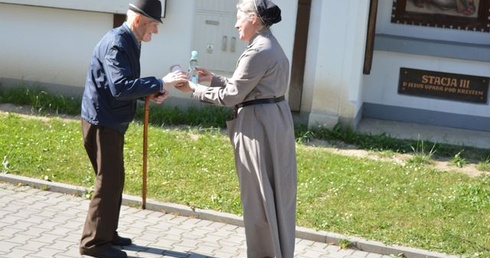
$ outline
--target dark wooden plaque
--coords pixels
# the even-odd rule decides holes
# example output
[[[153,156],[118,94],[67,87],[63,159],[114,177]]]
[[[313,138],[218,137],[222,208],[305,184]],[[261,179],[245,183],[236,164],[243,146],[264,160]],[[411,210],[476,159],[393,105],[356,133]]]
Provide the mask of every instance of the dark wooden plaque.
[[[400,73],[398,91],[399,94],[403,94],[423,97],[427,97],[476,103],[487,103],[489,83],[489,78],[485,77],[459,74],[430,71],[407,68],[400,68]]]

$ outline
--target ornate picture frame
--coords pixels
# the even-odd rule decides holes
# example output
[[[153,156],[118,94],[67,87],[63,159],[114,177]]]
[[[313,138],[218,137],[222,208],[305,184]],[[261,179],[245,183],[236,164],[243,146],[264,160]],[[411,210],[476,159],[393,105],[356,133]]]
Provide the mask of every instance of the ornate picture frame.
[[[462,30],[466,30],[484,32],[490,32],[490,1],[486,0],[393,0],[393,8],[391,20],[392,23],[444,28]]]

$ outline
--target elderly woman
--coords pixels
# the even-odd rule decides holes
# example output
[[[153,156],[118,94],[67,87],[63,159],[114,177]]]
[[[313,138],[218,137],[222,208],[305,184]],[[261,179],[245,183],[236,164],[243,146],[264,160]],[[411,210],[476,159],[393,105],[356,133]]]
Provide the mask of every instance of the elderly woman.
[[[200,82],[206,81],[210,82],[210,87],[191,83],[175,87],[183,91],[193,91],[193,98],[220,106],[235,107],[234,119],[227,123],[229,136],[234,150],[236,167],[240,185],[248,257],[253,258],[273,257],[280,258],[292,258],[294,254],[297,183],[297,172],[293,121],[289,106],[284,97],[287,90],[289,74],[289,62],[279,43],[268,28],[281,20],[281,9],[268,0],[240,0],[237,5],[237,21],[235,26],[238,30],[240,39],[250,43],[238,60],[233,76],[229,78],[213,74],[205,69],[200,68]]]

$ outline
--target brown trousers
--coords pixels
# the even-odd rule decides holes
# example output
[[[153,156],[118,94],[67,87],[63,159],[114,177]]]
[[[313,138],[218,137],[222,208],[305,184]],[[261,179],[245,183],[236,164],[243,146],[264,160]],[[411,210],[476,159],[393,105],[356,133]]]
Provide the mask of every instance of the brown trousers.
[[[117,229],[120,211],[125,176],[123,155],[124,135],[117,131],[106,127],[93,125],[82,119],[82,129],[84,144],[87,153],[96,175],[94,190],[84,226],[80,246],[80,253],[102,250],[109,247]]]

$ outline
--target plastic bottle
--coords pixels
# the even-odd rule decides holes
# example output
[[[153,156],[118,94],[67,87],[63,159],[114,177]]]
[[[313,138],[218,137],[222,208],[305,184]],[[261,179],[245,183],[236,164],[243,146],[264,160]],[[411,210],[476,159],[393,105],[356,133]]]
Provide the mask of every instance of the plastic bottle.
[[[189,62],[189,76],[188,74],[190,81],[191,81],[196,84],[198,83],[199,79],[199,74],[197,70],[196,69],[199,65],[198,56],[198,52],[194,50],[191,53],[191,58]]]

